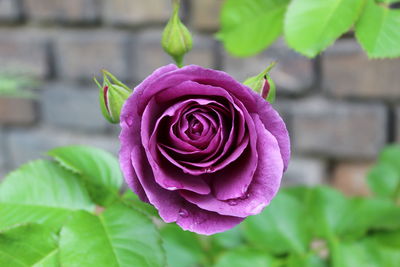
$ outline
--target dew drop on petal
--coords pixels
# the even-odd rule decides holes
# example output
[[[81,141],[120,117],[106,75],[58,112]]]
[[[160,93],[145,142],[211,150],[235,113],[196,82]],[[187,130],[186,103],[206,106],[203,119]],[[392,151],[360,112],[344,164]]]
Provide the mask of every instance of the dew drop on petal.
[[[215,170],[211,167],[203,169],[204,172],[207,173],[211,173]]]
[[[177,182],[166,181],[165,183],[164,181],[164,185],[167,190],[172,190],[172,191],[180,189],[183,189],[183,185],[181,183]]]
[[[133,116],[130,116],[126,117],[125,121],[128,126],[131,127],[132,127],[134,120]]]
[[[230,199],[229,201],[228,199],[228,203],[230,206],[234,206],[238,204],[237,200],[235,199]]]
[[[167,189],[173,191],[179,189],[176,187],[167,187]]]
[[[189,214],[187,210],[185,209],[180,209],[178,214],[182,217],[185,218],[189,216]]]
[[[248,185],[245,185],[242,189],[241,191],[243,195],[245,195],[248,189]]]

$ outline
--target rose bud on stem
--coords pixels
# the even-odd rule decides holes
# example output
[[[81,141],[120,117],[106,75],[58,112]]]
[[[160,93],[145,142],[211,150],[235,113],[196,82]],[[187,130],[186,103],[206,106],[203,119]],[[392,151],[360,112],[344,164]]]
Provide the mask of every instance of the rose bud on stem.
[[[189,31],[186,27],[181,21],[179,17],[180,1],[178,0],[173,0],[173,13],[165,28],[163,32],[161,44],[166,53],[168,53],[175,61],[179,68],[183,66],[183,59],[184,55],[192,49],[192,37]]]
[[[103,70],[103,85],[101,85],[95,77],[94,80],[99,88],[99,97],[100,105],[102,112],[103,116],[111,123],[116,124],[120,122],[120,115],[122,107],[126,100],[133,91],[127,86],[120,81],[113,75],[109,71]]]
[[[249,87],[256,92],[260,94],[265,99],[270,103],[273,103],[275,100],[276,92],[276,88],[275,84],[271,78],[269,74],[271,70],[276,64],[276,62],[272,62],[265,70],[256,76],[251,77],[246,80],[243,84]]]

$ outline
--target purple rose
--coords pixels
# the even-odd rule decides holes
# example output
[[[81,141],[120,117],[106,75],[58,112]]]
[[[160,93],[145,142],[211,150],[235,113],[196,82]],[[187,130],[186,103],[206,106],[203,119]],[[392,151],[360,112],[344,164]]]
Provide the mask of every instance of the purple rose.
[[[134,93],[128,98],[121,112],[121,143],[120,160],[123,173],[128,184],[141,199],[154,205],[165,222],[175,222],[184,229],[201,234],[212,234],[230,229],[250,215],[258,214],[267,206],[278,191],[283,173],[287,167],[290,156],[290,144],[287,129],[279,114],[260,96],[225,73],[192,65],[180,69],[173,65],[168,65],[158,69],[135,88]]]

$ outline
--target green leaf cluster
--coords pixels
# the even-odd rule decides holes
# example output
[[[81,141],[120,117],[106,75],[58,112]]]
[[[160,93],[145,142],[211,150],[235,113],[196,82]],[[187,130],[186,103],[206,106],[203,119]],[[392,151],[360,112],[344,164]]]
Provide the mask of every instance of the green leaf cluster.
[[[54,160],[37,160],[24,165],[7,176],[0,186],[0,266],[117,266],[157,266],[192,267],[198,266],[231,267],[251,266],[294,267],[352,267],[356,266],[397,267],[400,260],[400,205],[399,201],[400,181],[400,146],[389,146],[382,151],[376,164],[367,176],[373,197],[346,197],[338,191],[328,187],[296,187],[284,188],[265,210],[259,215],[250,217],[234,229],[208,237],[184,231],[176,225],[162,223],[153,207],[140,201],[136,195],[130,191],[122,193],[122,178],[117,160],[108,153],[98,149],[81,146],[70,146],[53,149],[48,153]]]
[[[392,0],[377,1],[373,0],[325,0],[321,1],[313,0],[226,0],[221,13],[221,29],[217,36],[224,44],[227,51],[236,56],[246,57],[259,53],[271,45],[279,36],[283,35],[289,47],[308,57],[314,57],[324,50],[344,34],[350,31],[354,31],[357,40],[370,58],[392,58],[400,56],[400,9],[394,8],[391,4]]]
[[[94,148],[79,146],[69,146],[51,150],[48,154],[55,160],[39,160],[30,162],[8,175],[0,186],[0,266],[16,267],[21,266],[105,266],[165,266],[165,257],[159,233],[149,216],[150,206],[134,205],[136,200],[121,195],[122,177],[117,160],[107,152]]]
[[[163,228],[161,232],[165,245],[169,266],[185,267],[194,266],[238,267],[245,266],[300,267],[322,267],[326,266],[341,267],[367,266],[378,267],[397,267],[400,261],[400,207],[399,203],[400,171],[400,146],[389,146],[383,150],[375,167],[372,168],[368,176],[371,191],[376,192],[374,197],[346,197],[337,190],[324,186],[312,188],[304,187],[291,187],[282,189],[268,207],[259,215],[249,217],[240,225],[232,230],[209,237],[204,237],[191,233],[183,232],[180,228],[173,225]]]

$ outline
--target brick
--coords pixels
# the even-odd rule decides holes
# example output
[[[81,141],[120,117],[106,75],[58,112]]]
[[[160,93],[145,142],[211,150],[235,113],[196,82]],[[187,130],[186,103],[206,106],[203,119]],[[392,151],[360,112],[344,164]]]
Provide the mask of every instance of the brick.
[[[278,97],[274,103],[272,105],[276,111],[277,111],[284,121],[289,131],[289,134],[291,131],[292,111],[293,107],[296,103],[295,104],[295,100],[289,99],[282,97]]]
[[[157,68],[167,64],[174,63],[173,59],[165,53],[160,44],[161,41],[162,31],[151,31],[147,31],[137,35],[137,39],[133,49],[136,49],[135,56],[135,62],[137,63],[134,69],[137,72],[134,75],[139,82],[150,74]],[[209,37],[198,35],[193,36],[193,49],[185,57],[184,62],[186,65],[191,64],[197,64],[209,68],[213,68],[215,65],[215,59],[213,51],[215,42]]]
[[[103,9],[103,13],[106,23],[117,25],[139,25],[146,24],[163,23],[167,22],[172,11],[170,1],[160,0],[114,0],[112,1],[104,1]]]
[[[18,21],[21,17],[20,7],[18,1],[16,0],[0,0],[0,21],[3,22],[14,22]]]
[[[196,29],[204,31],[218,31],[220,23],[219,25],[220,11],[222,6],[223,0],[200,0],[202,1],[195,0],[191,0],[191,25]]]
[[[327,169],[326,162],[320,159],[310,158],[293,157],[290,162],[289,166],[284,176],[282,181],[283,185],[291,186],[292,185],[302,185],[313,186],[326,183],[327,176],[326,169]]]
[[[387,119],[386,115],[387,111],[384,105],[376,103],[351,103],[336,101],[330,101],[318,98],[314,98],[306,100],[297,101],[292,110],[292,129],[291,133],[293,149],[299,153],[303,153],[316,154],[336,158],[371,158],[375,157],[378,151],[384,146],[386,139]]]
[[[400,142],[400,106],[398,107],[397,107],[395,112],[397,113],[395,113],[396,119],[396,125],[397,127],[395,128],[396,134],[395,132],[396,136],[396,141],[399,142]]]
[[[11,129],[7,134],[7,141],[9,145],[9,159],[12,163],[12,168],[15,168],[28,161],[43,157],[47,151],[58,146],[75,145],[83,145],[94,146],[108,151],[116,155],[119,148],[118,136],[107,136],[95,134],[85,134],[64,130],[56,129],[53,127],[42,128],[44,127],[36,129]]]
[[[98,101],[98,89],[94,85],[90,87],[82,87],[78,85],[69,83],[52,83],[45,86],[41,96],[41,100],[42,116],[44,123],[49,124],[58,128],[71,129],[76,129],[91,132],[103,132],[107,129],[108,124],[101,113]]]
[[[126,45],[129,41],[128,36],[116,31],[71,31],[65,32],[56,39],[56,62],[58,74],[62,79],[85,80],[91,80],[94,76],[99,74],[101,69],[107,69],[121,79],[128,79],[127,74],[127,68]]]
[[[72,23],[89,23],[97,21],[99,19],[100,11],[100,7],[101,3],[100,0],[67,0],[69,1],[61,0],[25,0],[25,4],[27,16],[32,20],[41,22]]]
[[[400,77],[399,73],[400,65],[400,59],[368,60],[366,55],[354,40],[342,40],[333,45],[326,53],[323,61],[324,75],[326,78],[325,86],[330,94],[336,97],[365,98],[400,99]]]
[[[305,92],[313,86],[314,79],[313,62],[291,50],[284,44],[282,40],[279,40],[265,51],[253,57],[241,58],[236,58],[231,56],[224,52],[224,70],[240,81],[243,81],[250,77],[258,74],[266,68],[273,61],[279,62],[271,72],[271,76],[276,84],[278,93],[290,94],[297,95]]]
[[[341,191],[345,194],[351,196],[367,196],[371,194],[367,183],[367,174],[373,164],[371,163],[339,163],[335,168],[333,174],[332,181],[332,185]]]
[[[48,61],[48,57],[46,49],[46,41],[38,37],[33,34],[17,30],[9,29],[0,29],[0,72],[13,72],[24,73],[42,78],[46,77],[49,73]]]
[[[35,101],[33,99],[25,98],[12,98],[0,97],[0,124],[13,125],[27,125],[31,124],[35,122],[37,117],[35,105]]]

